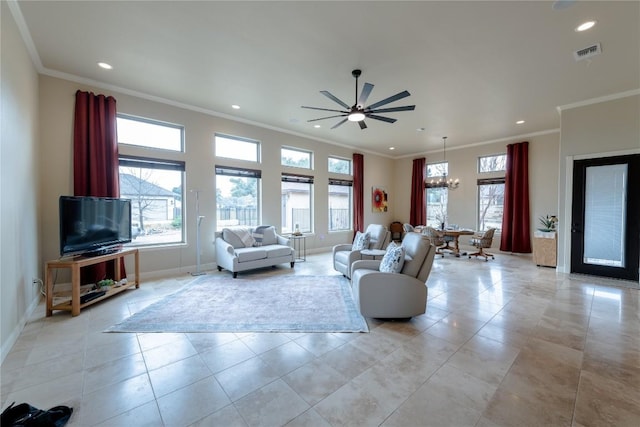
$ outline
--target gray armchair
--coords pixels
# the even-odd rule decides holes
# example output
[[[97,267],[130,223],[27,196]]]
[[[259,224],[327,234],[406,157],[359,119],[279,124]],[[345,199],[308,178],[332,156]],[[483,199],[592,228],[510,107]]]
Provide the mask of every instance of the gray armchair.
[[[361,313],[364,317],[383,318],[409,318],[425,313],[426,309],[427,293],[426,281],[430,273],[436,251],[426,236],[413,232],[406,235],[402,243],[405,250],[405,261],[400,273],[379,272],[380,261],[364,260],[355,261],[351,269],[351,286],[353,295],[357,302]]]
[[[334,269],[342,274],[346,277],[350,278],[350,269],[354,261],[363,259],[360,250],[352,250],[352,244],[341,244],[333,247],[332,254]],[[370,241],[368,249],[384,249],[389,244],[391,235],[385,226],[377,224],[370,224],[364,232],[370,234]]]

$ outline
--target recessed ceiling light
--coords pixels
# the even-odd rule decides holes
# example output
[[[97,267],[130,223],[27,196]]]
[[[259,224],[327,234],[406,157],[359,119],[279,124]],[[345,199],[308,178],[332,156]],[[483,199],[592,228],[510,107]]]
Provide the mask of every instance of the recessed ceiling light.
[[[516,124],[523,124],[526,122],[523,120],[520,120],[516,121]]]
[[[575,29],[576,32],[580,32],[585,31],[592,28],[596,23],[598,21],[593,20],[591,21],[587,21],[583,23],[577,27]]]
[[[423,127],[419,128],[416,129],[417,132],[421,132],[425,131],[425,128]]]
[[[395,150],[395,147],[389,147],[389,150]]]
[[[318,124],[316,124],[315,123],[314,128],[319,128],[322,126]]]
[[[234,103],[231,107],[234,109],[240,109],[240,106],[235,104]]]
[[[97,65],[102,68],[104,69],[111,70],[113,67],[109,64],[105,62],[98,62]]]

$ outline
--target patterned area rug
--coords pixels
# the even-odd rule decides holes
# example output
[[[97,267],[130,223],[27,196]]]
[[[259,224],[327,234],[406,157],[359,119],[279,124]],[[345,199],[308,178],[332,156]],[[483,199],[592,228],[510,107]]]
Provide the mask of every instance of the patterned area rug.
[[[145,308],[104,332],[316,332],[368,332],[367,323],[358,310],[351,294],[348,280],[342,276],[280,276],[240,278],[206,275],[197,278],[176,292]]]

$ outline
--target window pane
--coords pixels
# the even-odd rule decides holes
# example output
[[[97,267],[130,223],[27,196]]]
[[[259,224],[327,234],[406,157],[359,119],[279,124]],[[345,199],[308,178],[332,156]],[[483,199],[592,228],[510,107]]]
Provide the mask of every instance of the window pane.
[[[496,228],[498,232],[501,230],[503,214],[504,196],[504,183],[498,184],[482,184],[478,185],[479,194],[478,209],[479,216],[478,219],[478,230],[483,231],[489,228]]]
[[[216,134],[215,137],[215,155],[218,157],[222,157],[255,162],[259,162],[259,142],[241,138]]]
[[[311,196],[312,184],[305,183],[287,182],[282,181],[281,186],[282,220],[282,233],[290,233],[294,231],[298,228],[301,232],[311,232]]]
[[[183,128],[179,126],[143,119],[138,119],[129,117],[117,116],[117,131],[119,143],[139,146],[177,151],[183,151]]]
[[[121,197],[131,199],[132,203],[132,246],[178,243],[184,242],[182,207],[183,193],[183,172],[178,170],[165,170],[161,169],[126,166],[120,166],[119,170],[120,192]]]
[[[426,195],[427,217],[427,225],[437,229],[441,228],[442,223],[447,223],[448,188],[444,187],[445,188],[426,188]]]
[[[351,161],[346,159],[342,159],[334,157],[328,157],[328,171],[334,173],[351,174]]]
[[[442,177],[448,174],[448,162],[443,162],[441,163],[428,164],[427,167],[427,176],[428,178],[435,177]]]
[[[479,157],[479,165],[478,169],[480,173],[494,172],[499,171],[506,171],[506,153],[501,155]]]
[[[311,152],[300,150],[291,149],[285,148],[281,148],[281,165],[285,166],[298,167],[300,168],[311,169]]]
[[[219,231],[226,227],[235,226],[241,226],[254,227],[259,225],[259,215],[258,178],[245,178],[216,174],[216,203],[217,207],[216,218],[216,230]]]
[[[351,211],[352,201],[352,187],[343,185],[329,185],[329,231],[351,230],[351,221],[352,215]]]
[[[626,164],[604,166],[591,166],[586,169],[585,190],[584,256],[583,263],[590,264],[624,268],[625,254],[626,220],[626,192],[628,173]]]

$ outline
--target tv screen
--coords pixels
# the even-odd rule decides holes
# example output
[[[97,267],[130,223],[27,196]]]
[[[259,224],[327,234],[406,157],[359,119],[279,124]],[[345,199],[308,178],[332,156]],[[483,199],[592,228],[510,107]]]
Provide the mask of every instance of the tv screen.
[[[59,202],[60,226],[60,252],[61,256],[81,254],[90,255],[96,255],[113,250],[116,246],[131,242],[132,237],[131,224],[131,201],[127,199],[95,197],[61,196]]]

